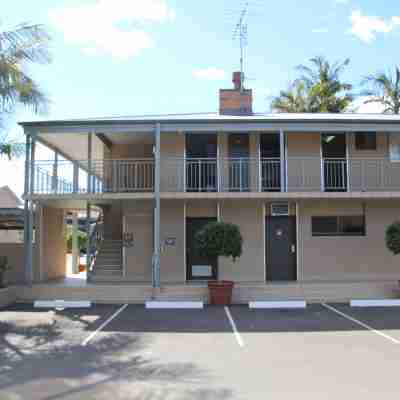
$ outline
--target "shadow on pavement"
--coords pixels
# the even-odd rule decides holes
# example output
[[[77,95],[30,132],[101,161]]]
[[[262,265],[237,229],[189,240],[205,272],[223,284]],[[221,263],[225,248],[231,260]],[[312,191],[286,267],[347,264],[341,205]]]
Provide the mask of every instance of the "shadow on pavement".
[[[151,344],[149,338],[142,335],[128,335],[117,333],[110,335],[99,335],[85,347],[78,343],[68,343],[63,336],[63,331],[57,321],[32,326],[9,322],[0,322],[0,399],[45,399],[49,400],[64,399],[139,399],[143,400],[158,399],[209,399],[226,400],[234,398],[231,390],[221,387],[210,387],[210,373],[197,367],[195,363],[164,363],[147,357],[145,351]]]

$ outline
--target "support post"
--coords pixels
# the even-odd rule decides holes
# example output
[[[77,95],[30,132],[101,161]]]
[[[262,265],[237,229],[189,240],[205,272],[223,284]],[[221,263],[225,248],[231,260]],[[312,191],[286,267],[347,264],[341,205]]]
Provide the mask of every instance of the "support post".
[[[154,288],[160,288],[160,240],[161,242],[160,235],[160,139],[161,127],[160,123],[157,123],[155,129],[155,153],[154,151],[155,169],[154,196],[155,196],[154,219],[154,250],[152,268],[153,266],[153,281],[152,283]]]
[[[58,154],[59,153],[55,152],[54,157],[53,169],[52,180],[52,191],[53,193],[57,193],[58,189]]]
[[[24,255],[24,276],[26,283],[29,283],[29,271],[30,267],[29,252],[29,202],[27,198],[31,193],[30,192],[30,150],[31,136],[28,134],[26,134],[25,160],[25,171],[24,194]]]
[[[88,136],[88,144],[87,148],[88,160],[87,182],[87,193],[91,193],[92,191],[92,178],[91,180],[92,172],[92,133],[89,133]]]
[[[79,191],[79,167],[77,162],[75,160],[73,163],[73,193],[78,193]]]
[[[28,223],[27,227],[28,229],[27,238],[27,253],[26,255],[27,259],[27,263],[26,280],[28,285],[31,285],[33,281],[33,270],[34,266],[33,247],[34,223],[34,205],[31,199],[28,204]],[[30,194],[34,193],[35,181],[35,170],[34,166],[35,160],[35,143],[36,139],[34,135],[31,137],[30,152]]]
[[[91,213],[91,206],[90,202],[87,202],[86,209],[86,230],[87,238],[86,259],[86,270],[88,275],[90,271],[90,266],[91,256],[90,254],[91,250],[90,229],[91,223],[90,225]]]
[[[280,129],[280,182],[281,192],[285,192],[286,190],[286,172],[285,149],[286,145],[285,140],[285,135],[283,129]]]
[[[76,274],[77,273],[79,272],[79,258],[80,254],[78,244],[78,215],[76,211],[75,210],[72,214],[72,272]]]

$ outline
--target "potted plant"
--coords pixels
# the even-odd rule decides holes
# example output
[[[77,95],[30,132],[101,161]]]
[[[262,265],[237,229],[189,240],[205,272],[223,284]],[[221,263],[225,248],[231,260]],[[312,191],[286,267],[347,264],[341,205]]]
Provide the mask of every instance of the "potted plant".
[[[385,240],[387,248],[394,254],[396,255],[400,254],[400,222],[395,222],[393,223],[387,227],[385,234]],[[400,285],[400,280],[399,283]]]
[[[221,222],[210,222],[195,234],[195,249],[201,255],[207,257],[218,257],[222,256],[231,258],[234,262],[242,255],[242,246],[243,240],[238,226],[231,223]],[[212,280],[208,282],[210,304],[219,305],[227,305],[231,303],[234,282],[223,280]]]
[[[5,256],[0,256],[0,289],[3,288],[5,288],[5,273],[6,271],[11,269],[11,267],[8,262],[8,258]]]

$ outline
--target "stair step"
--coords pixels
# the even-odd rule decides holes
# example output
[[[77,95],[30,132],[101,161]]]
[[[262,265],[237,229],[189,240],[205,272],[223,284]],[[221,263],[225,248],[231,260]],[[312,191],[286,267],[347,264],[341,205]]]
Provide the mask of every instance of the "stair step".
[[[121,264],[97,264],[99,265],[95,265],[95,270],[101,270],[99,269],[105,270],[103,269],[116,270],[122,270],[122,268]]]

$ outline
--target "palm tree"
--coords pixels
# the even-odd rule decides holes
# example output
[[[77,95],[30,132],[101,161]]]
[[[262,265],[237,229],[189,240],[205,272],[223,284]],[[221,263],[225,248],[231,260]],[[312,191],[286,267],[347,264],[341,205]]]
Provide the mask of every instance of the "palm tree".
[[[33,63],[46,64],[50,62],[49,47],[49,37],[42,25],[21,24],[12,30],[0,31],[0,125],[4,120],[5,115],[13,112],[17,104],[21,104],[33,110],[33,112],[37,113],[45,110],[48,103],[46,96],[35,81],[29,74],[27,70],[27,66]],[[16,148],[0,131],[0,156],[4,154],[10,156]]]
[[[280,95],[272,100],[271,107],[274,111],[280,112],[293,113],[301,113],[312,112],[312,100],[309,95],[308,91],[303,81],[298,80],[293,83],[289,85],[289,89],[280,91]]]
[[[390,71],[387,73],[379,73],[367,76],[364,81],[364,84],[368,84],[373,87],[364,94],[371,97],[363,103],[365,104],[370,103],[380,103],[384,108],[382,113],[393,114],[400,114],[400,69],[396,66],[394,72]]]
[[[296,68],[302,73],[301,79],[305,84],[309,91],[309,95],[313,100],[313,112],[324,112],[339,113],[346,110],[353,100],[353,96],[348,92],[352,90],[352,84],[342,82],[340,77],[343,72],[350,63],[349,58],[342,61],[337,61],[332,64],[322,56],[310,59],[311,67],[301,65]]]
[[[304,112],[319,113],[326,112],[337,113],[345,111],[353,101],[353,96],[348,92],[352,89],[352,85],[341,81],[340,77],[344,70],[350,63],[349,59],[331,64],[323,57],[319,56],[311,59],[311,66],[300,65],[296,68],[302,74],[291,87],[292,90],[286,91],[282,91],[278,97],[273,100],[272,104],[272,108],[278,111],[285,112]],[[291,101],[288,104],[293,104],[292,100],[295,100],[296,107],[287,107],[289,96]]]

